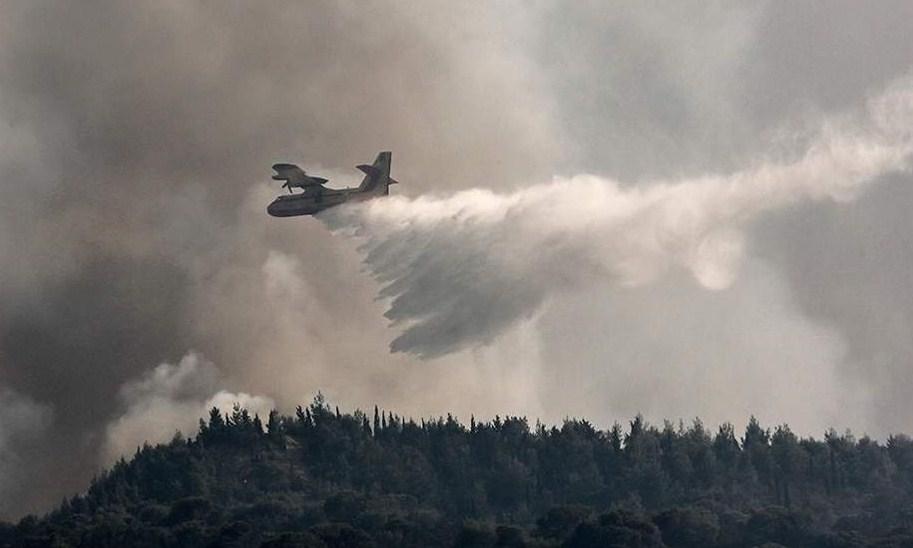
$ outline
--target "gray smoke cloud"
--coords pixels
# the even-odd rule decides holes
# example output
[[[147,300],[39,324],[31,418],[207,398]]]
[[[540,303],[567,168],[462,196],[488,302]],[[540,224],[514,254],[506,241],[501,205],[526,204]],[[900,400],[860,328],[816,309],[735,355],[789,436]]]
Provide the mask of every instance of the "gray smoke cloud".
[[[53,420],[53,413],[51,409],[7,388],[0,388],[0,427],[0,492],[9,493],[27,486],[20,472],[26,465],[25,459],[40,452],[42,439]],[[16,501],[4,497],[0,502],[0,514],[18,511]]]
[[[265,216],[264,206],[278,189],[265,187],[270,164],[281,159],[342,172],[388,147],[409,160],[397,168],[401,177],[426,180],[450,167],[434,184],[457,189],[492,172],[517,180],[548,167],[555,142],[523,62],[498,38],[512,31],[484,7],[402,6],[395,4],[279,3],[263,8],[166,2],[136,7],[101,1],[77,6],[61,2],[9,2],[0,11],[0,385],[53,409],[57,418],[47,435],[42,458],[24,459],[13,475],[54,479],[50,484],[4,489],[2,499],[18,501],[8,515],[43,509],[81,488],[108,458],[108,425],[124,413],[123,388],[163,362],[177,360],[192,348],[219,365],[226,390],[271,395],[286,406],[309,400],[317,389],[346,395],[342,387],[356,383],[375,353],[368,343],[340,344],[327,334],[330,329],[366,340],[352,313],[372,289],[314,223],[277,223]],[[384,394],[372,395],[368,379],[363,389],[348,392],[349,399],[367,405]],[[476,28],[478,35],[467,37],[454,21]],[[300,284],[281,273],[294,263]],[[529,93],[516,89],[528,80]]]
[[[107,425],[103,453],[107,463],[111,464],[121,457],[129,458],[136,449],[146,443],[151,444],[167,442],[178,432],[185,436],[194,436],[198,430],[198,418],[206,417],[212,408],[218,408],[224,413],[231,413],[235,404],[245,407],[252,415],[259,415],[265,419],[276,404],[270,398],[243,393],[233,393],[220,389],[221,374],[217,367],[198,354],[191,352],[175,364],[162,363],[139,378],[128,382],[122,386],[119,396],[125,407],[124,413]]]
[[[588,249],[561,239],[536,263],[547,267],[521,285],[522,255],[463,255],[479,262],[446,269],[443,277],[478,299],[464,271],[508,290],[485,315],[460,318],[451,287],[427,316],[429,295],[416,285],[390,294],[423,298],[399,300],[393,330],[382,315],[388,310],[352,241],[331,237],[320,221],[268,219],[263,208],[280,189],[268,186],[269,164],[291,160],[342,185],[381,149],[394,150],[395,191],[411,197],[485,188],[448,199],[399,200],[407,220],[419,205],[517,201],[531,213],[559,186],[584,187],[602,200],[614,195],[633,209],[624,218],[652,237],[664,226],[636,198],[715,173],[758,173],[760,166],[800,166],[812,144],[828,141],[819,121],[832,119],[838,136],[857,126],[865,139],[889,134],[863,112],[845,124],[833,115],[859,106],[913,66],[909,2],[791,6],[770,3],[612,6],[601,2],[476,4],[373,2],[278,2],[254,6],[167,1],[141,5],[95,0],[73,3],[38,0],[0,4],[0,391],[3,458],[0,519],[43,510],[84,487],[99,468],[145,439],[167,439],[215,396],[262,398],[287,411],[319,390],[343,407],[379,405],[409,415],[520,413],[552,422],[577,413],[604,425],[642,411],[652,420],[700,415],[707,423],[744,420],[752,411],[768,422],[788,421],[804,434],[848,425],[878,435],[905,428],[913,418],[908,399],[912,307],[905,277],[913,261],[902,235],[912,229],[904,206],[913,203],[907,173],[895,175],[849,204],[804,194],[805,207],[774,208],[751,224],[719,216],[704,197],[705,226],[668,228],[674,238],[652,251],[634,241],[603,241],[610,249]],[[408,352],[388,353],[390,341],[436,321],[454,333],[429,336],[426,354],[464,349],[421,362]],[[514,209],[524,242],[539,243],[572,219],[533,227]],[[421,284],[442,267],[407,253]],[[480,249],[435,230],[436,244],[455,250]],[[502,222],[494,246],[508,247],[518,242]],[[715,285],[732,278],[728,290],[706,291],[693,278]],[[416,352],[422,341],[406,337],[397,344]],[[483,240],[492,236],[474,228],[462,235]],[[557,278],[567,290],[542,287]],[[627,252],[644,264],[623,265]],[[654,281],[632,275],[654,269]],[[590,175],[552,180],[555,173]]]
[[[492,340],[518,320],[533,316],[550,295],[601,281],[627,287],[648,284],[674,268],[685,268],[707,289],[723,289],[731,286],[744,253],[744,228],[763,213],[817,200],[849,201],[880,176],[908,169],[913,143],[913,83],[905,78],[868,102],[864,114],[828,119],[800,158],[789,162],[767,162],[731,175],[658,182],[627,189],[613,180],[592,176],[576,176],[502,195],[483,190],[464,191],[448,198],[390,198],[327,211],[323,217],[330,227],[364,237],[365,262],[381,285],[380,296],[391,300],[385,315],[395,326],[404,325],[404,332],[391,343],[391,350],[433,357]]]

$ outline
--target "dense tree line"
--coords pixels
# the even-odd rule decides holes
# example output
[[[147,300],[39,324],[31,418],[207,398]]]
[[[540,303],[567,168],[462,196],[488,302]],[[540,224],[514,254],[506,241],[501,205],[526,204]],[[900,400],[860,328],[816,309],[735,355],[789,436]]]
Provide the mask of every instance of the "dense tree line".
[[[640,417],[602,432],[585,420],[567,420],[560,426],[530,425],[524,417],[507,417],[464,425],[452,417],[415,421],[377,410],[342,414],[319,398],[290,417],[273,412],[264,420],[239,407],[227,415],[214,408],[192,440],[176,435],[170,444],[141,447],[130,461],[122,460],[95,480],[84,494],[76,495],[42,518],[28,516],[16,524],[0,524],[0,546],[104,547],[109,546],[327,546],[605,546],[736,547],[775,543],[787,546],[913,546],[913,442],[907,436],[892,436],[884,443],[830,431],[820,440],[797,437],[785,424],[768,430],[752,419],[740,436],[729,423],[710,433],[702,423],[649,425]]]

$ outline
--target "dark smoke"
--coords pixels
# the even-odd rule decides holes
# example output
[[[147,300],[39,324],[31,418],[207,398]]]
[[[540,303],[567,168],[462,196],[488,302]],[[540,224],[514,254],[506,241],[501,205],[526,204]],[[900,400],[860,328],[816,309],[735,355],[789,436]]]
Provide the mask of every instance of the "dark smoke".
[[[12,514],[45,508],[61,496],[82,489],[98,464],[105,424],[124,410],[116,395],[122,385],[164,360],[176,360],[193,347],[234,375],[237,384],[257,375],[262,389],[278,371],[269,351],[282,340],[281,309],[268,306],[263,267],[271,250],[297,250],[307,241],[309,261],[303,272],[315,287],[308,300],[327,315],[319,324],[345,324],[339,286],[358,279],[333,274],[343,269],[319,227],[306,223],[270,223],[260,218],[269,192],[252,185],[268,178],[268,165],[280,158],[342,171],[388,147],[411,161],[398,167],[404,180],[431,180],[439,165],[464,166],[460,174],[436,177],[435,185],[457,187],[508,165],[517,179],[549,161],[536,147],[541,134],[525,120],[522,106],[499,108],[517,96],[484,66],[476,67],[445,31],[450,16],[476,20],[484,27],[484,14],[460,9],[439,15],[408,13],[395,3],[280,2],[265,6],[172,2],[138,5],[99,1],[78,4],[63,2],[6,2],[0,9],[0,333],[0,387],[52,410],[54,419],[40,434],[42,441],[3,482],[2,498],[19,502],[0,511]],[[490,109],[500,109],[500,127],[479,125]],[[319,386],[298,384],[293,399],[303,399]],[[288,333],[284,345],[307,340],[308,333]],[[313,341],[312,357],[333,354]],[[41,486],[33,478],[54,478]],[[530,149],[542,160],[529,162]],[[484,89],[473,82],[486,77]]]

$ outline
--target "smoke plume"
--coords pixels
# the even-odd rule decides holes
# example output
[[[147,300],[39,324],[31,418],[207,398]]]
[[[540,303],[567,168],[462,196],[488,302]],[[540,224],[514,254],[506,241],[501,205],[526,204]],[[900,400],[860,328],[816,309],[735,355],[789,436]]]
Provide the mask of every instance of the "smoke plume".
[[[42,439],[47,434],[47,430],[53,419],[53,410],[11,390],[0,387],[0,452],[0,493],[8,493],[24,487],[25,479],[17,472],[24,466],[27,459],[40,452]],[[0,515],[17,510],[16,501],[0,496]]]
[[[177,431],[186,436],[194,436],[198,428],[198,418],[205,417],[214,406],[224,413],[230,413],[235,404],[247,409],[253,415],[258,414],[265,417],[276,404],[269,398],[241,393],[232,393],[220,388],[222,376],[217,367],[198,354],[191,352],[183,357],[177,364],[162,363],[138,379],[128,382],[121,388],[119,396],[125,408],[124,413],[107,425],[103,453],[107,465],[122,457],[128,457],[141,445],[167,442]]]
[[[908,168],[913,141],[913,84],[905,78],[868,102],[863,112],[827,120],[799,158],[789,161],[769,161],[727,176],[709,176],[628,187],[608,178],[586,175],[558,179],[505,194],[480,189],[461,192],[446,198],[391,198],[328,211],[323,218],[332,229],[363,237],[364,262],[383,286],[379,296],[390,301],[385,316],[404,330],[391,344],[391,350],[413,353],[428,358],[489,342],[519,320],[533,316],[551,295],[596,283],[610,283],[621,287],[644,286],[673,269],[686,269],[705,289],[727,289],[737,274],[745,246],[744,228],[761,214],[810,201],[850,201],[880,176]]]

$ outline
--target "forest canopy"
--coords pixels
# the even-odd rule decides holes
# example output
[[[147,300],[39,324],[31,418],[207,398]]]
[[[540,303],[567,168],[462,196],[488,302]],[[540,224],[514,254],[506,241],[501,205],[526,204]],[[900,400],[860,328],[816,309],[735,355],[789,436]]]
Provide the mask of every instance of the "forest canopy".
[[[752,546],[771,542],[787,546],[892,546],[913,544],[913,441],[905,435],[890,436],[884,443],[830,430],[821,440],[797,437],[786,424],[767,429],[753,417],[742,432],[728,423],[711,432],[701,422],[649,424],[640,416],[602,431],[583,419],[566,420],[561,426],[531,425],[525,417],[502,417],[463,424],[452,416],[415,420],[383,411],[342,413],[318,396],[310,406],[297,408],[295,415],[259,417],[238,406],[225,415],[215,408],[200,422],[197,436],[186,439],[178,433],[169,444],[139,447],[131,460],[122,459],[94,480],[85,493],[66,499],[45,517],[26,516],[17,524],[0,524],[0,546],[574,546]]]

